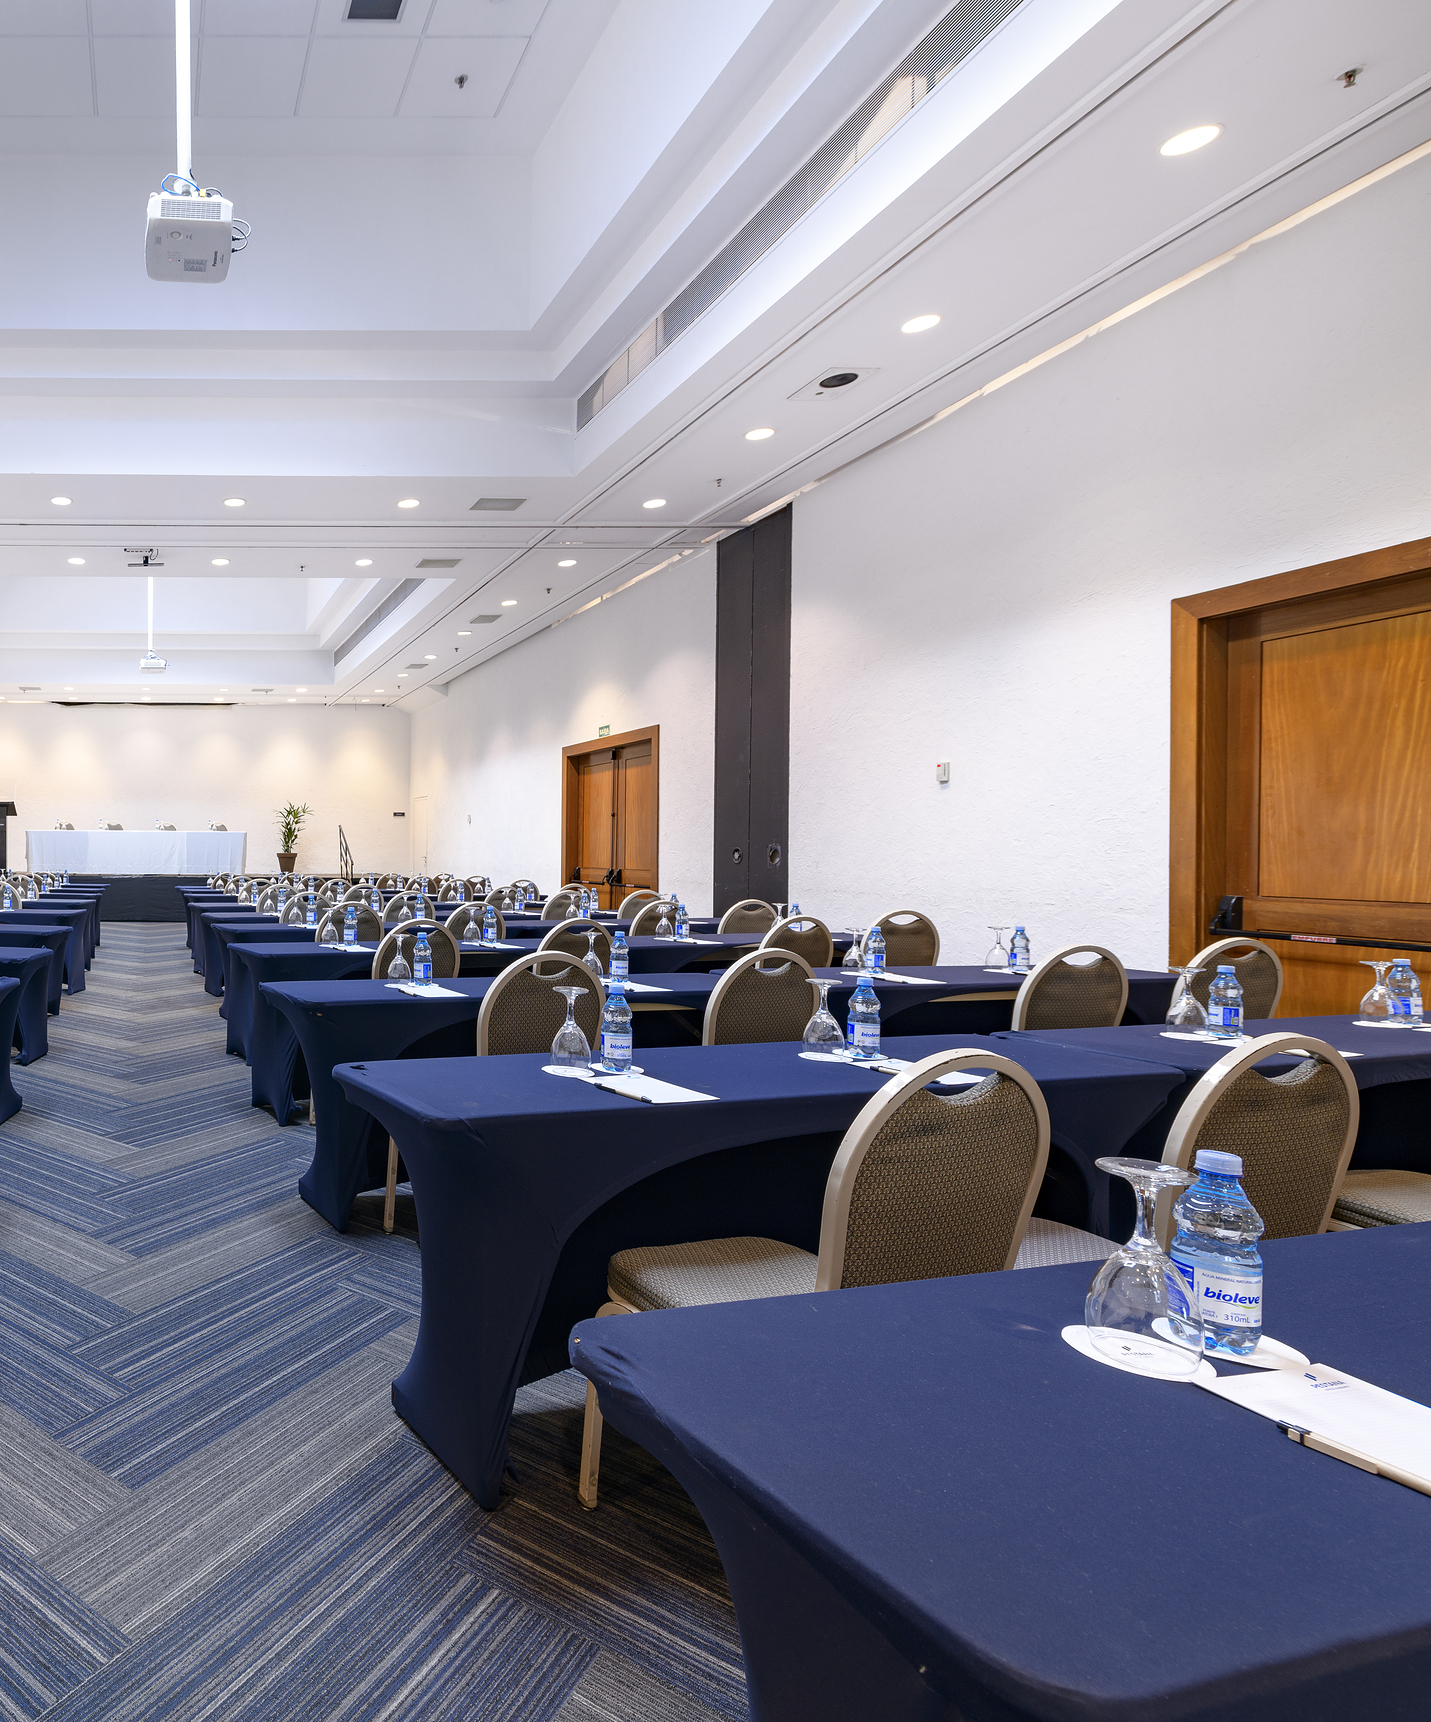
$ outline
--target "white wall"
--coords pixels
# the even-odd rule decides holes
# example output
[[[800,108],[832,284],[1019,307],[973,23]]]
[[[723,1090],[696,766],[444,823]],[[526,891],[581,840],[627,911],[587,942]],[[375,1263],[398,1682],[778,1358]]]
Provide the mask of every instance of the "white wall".
[[[412,719],[412,794],[429,796],[429,866],[489,874],[501,881],[531,876],[544,890],[556,883],[561,859],[561,749],[596,736],[602,724],[613,732],[660,725],[659,882],[698,912],[708,912],[711,896],[713,827],[715,556],[707,549],[513,649],[451,683],[449,697]]]
[[[411,818],[393,819],[395,810],[408,814],[410,739],[407,714],[384,707],[197,708],[23,705],[0,703],[0,794],[16,801],[20,813],[9,825],[10,859],[18,865],[25,829],[51,828],[59,818],[93,829],[104,819],[117,819],[127,828],[152,828],[157,818],[188,829],[204,829],[211,819],[248,832],[248,870],[276,870],[276,808],[289,800],[309,803],[315,810],[298,848],[300,868],[336,871],[340,821],[359,867],[408,866]]]
[[[1423,161],[1302,225],[910,440],[863,461],[795,503],[792,678],[791,893],[837,926],[905,905],[927,909],[940,925],[946,961],[978,961],[990,943],[987,922],[1026,922],[1035,956],[1080,937],[1109,945],[1133,965],[1159,967],[1166,961],[1170,599],[1431,533],[1431,326],[1424,312],[1431,258],[1431,161]],[[952,783],[936,786],[934,763],[953,761]]]

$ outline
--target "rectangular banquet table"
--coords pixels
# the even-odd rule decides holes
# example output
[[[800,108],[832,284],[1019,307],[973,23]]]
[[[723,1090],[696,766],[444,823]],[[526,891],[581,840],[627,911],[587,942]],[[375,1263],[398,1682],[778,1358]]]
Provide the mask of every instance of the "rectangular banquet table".
[[[232,946],[233,995],[229,1001],[229,1051],[241,1052],[251,1070],[251,1105],[271,1108],[280,1124],[287,1124],[295,1103],[299,1044],[290,1023],[261,992],[262,982],[317,975],[330,979],[365,977],[371,968],[371,954],[366,950],[270,943]]]
[[[584,1321],[572,1334],[571,1360],[596,1383],[604,1416],[663,1462],[690,1494],[718,1546],[738,1616],[752,1716],[764,1722],[1096,1722],[1367,1722],[1425,1717],[1431,1688],[1431,1498],[1289,1442],[1274,1424],[1191,1384],[1158,1383],[1095,1364],[1061,1340],[1063,1325],[1081,1322],[1089,1263]],[[1421,1402],[1431,1402],[1431,1319],[1422,1291],[1431,1272],[1431,1226],[1405,1225],[1276,1241],[1263,1246],[1272,1332],[1310,1357]],[[1218,1374],[1246,1373],[1218,1359]]]
[[[17,914],[0,914],[0,949],[46,947],[50,953],[51,959],[46,986],[47,1008],[49,1014],[59,1014],[66,954],[72,931],[68,926],[46,924],[34,918]]]
[[[371,1113],[396,1142],[413,1187],[422,1244],[422,1312],[414,1355],[392,1390],[397,1410],[486,1508],[495,1506],[506,1461],[508,1427],[516,1386],[565,1366],[568,1329],[604,1301],[607,1260],[619,1248],[727,1235],[760,1234],[816,1249],[825,1181],[843,1133],[885,1078],[863,1067],[801,1058],[797,1044],[783,1043],[650,1050],[639,1060],[653,1076],[717,1097],[676,1107],[649,1105],[543,1072],[544,1054],[343,1064],[333,1073],[349,1104]],[[1176,1069],[1042,1045],[1030,1049],[1026,1064],[1047,1098],[1054,1140],[1078,1158],[1117,1152],[1179,1080]],[[340,1228],[353,1192],[299,1187]],[[947,1046],[947,1039],[890,1039],[890,1055],[914,1060]],[[386,1168],[370,1164],[360,1183],[379,1185]]]
[[[23,987],[21,980],[12,976],[0,977],[0,1047],[10,1048],[14,1040],[17,1019]],[[0,1124],[21,1110],[22,1101],[13,1084],[11,1057],[5,1056],[0,1062]]]
[[[1358,1134],[1350,1163],[1353,1168],[1394,1168],[1431,1173],[1431,1030],[1358,1028],[1348,1016],[1267,1019],[1244,1024],[1248,1035],[1288,1032],[1313,1036],[1352,1056],[1348,1061],[1356,1079],[1361,1107]],[[1161,1026],[1101,1029],[1025,1031],[998,1036],[1009,1042],[1010,1057],[1021,1058],[1020,1046],[1035,1041],[1108,1052],[1181,1068],[1184,1080],[1130,1142],[1129,1155],[1160,1160],[1170,1126],[1199,1076],[1229,1050],[1210,1041],[1171,1038]],[[1090,1215],[1083,1220],[1068,1212],[1054,1216],[1121,1240],[1131,1233],[1134,1215],[1131,1186],[1095,1171]],[[1257,1068],[1270,1077],[1292,1069],[1299,1060],[1288,1057],[1269,1060]]]
[[[242,867],[246,840],[245,832],[179,831],[30,830],[25,833],[29,871],[56,871],[68,868],[74,872],[97,874],[149,874],[206,875],[218,871],[230,872]]]
[[[25,918],[49,925],[65,925],[69,930],[70,936],[66,946],[64,966],[68,990],[72,994],[85,990],[85,975],[94,951],[93,932],[98,923],[98,904],[83,904],[52,895],[23,903],[13,912],[0,911],[0,924],[21,924]]]
[[[19,1048],[18,1063],[27,1066],[48,1053],[48,989],[53,953],[44,946],[0,947],[0,976],[17,980],[20,985],[16,1017],[12,1030]]]

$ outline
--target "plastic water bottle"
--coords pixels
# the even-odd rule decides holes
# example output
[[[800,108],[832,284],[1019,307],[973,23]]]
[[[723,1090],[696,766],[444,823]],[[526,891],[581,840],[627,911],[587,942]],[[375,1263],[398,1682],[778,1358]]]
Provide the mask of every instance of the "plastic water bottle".
[[[878,925],[872,926],[864,942],[863,955],[864,959],[863,966],[866,972],[877,976],[885,971],[886,963],[885,941]]]
[[[312,927],[316,925],[316,893],[310,885],[307,901],[305,919],[305,926]]]
[[[458,880],[455,885],[455,899],[458,903],[462,903],[466,901],[465,882]]]
[[[1410,966],[1409,959],[1403,957],[1395,960],[1388,976],[1387,987],[1392,999],[1392,1021],[1398,1026],[1419,1026],[1422,1022],[1422,1000],[1419,980]]]
[[[847,1022],[847,1050],[856,1061],[868,1061],[880,1058],[880,1006],[867,972],[862,971],[849,1004]]]
[[[280,882],[277,897],[277,911],[281,919],[283,911],[288,899],[289,893],[286,882]]]
[[[1008,967],[1016,972],[1027,973],[1031,968],[1031,962],[1029,942],[1023,926],[1016,926],[1008,953]]]
[[[629,977],[630,951],[624,931],[618,928],[613,935],[609,957],[610,976],[613,981],[619,980],[624,983]]]
[[[483,942],[487,944],[495,944],[497,940],[497,921],[495,907],[489,903],[484,910],[482,936]]]
[[[383,906],[381,892],[375,885],[371,892],[370,905],[374,913],[381,919]]]
[[[67,866],[63,874],[63,884],[67,887],[70,883],[70,872]]]
[[[604,1071],[618,1073],[628,1070],[632,1062],[632,1010],[625,998],[623,980],[613,975],[607,1000],[601,1017],[600,1034],[601,1063]]]
[[[349,904],[345,912],[344,922],[343,943],[348,946],[356,944],[356,936],[357,914],[355,905]]]
[[[28,900],[33,900],[37,898],[37,891],[35,883],[31,878],[26,895]]]
[[[413,958],[414,978],[421,983],[430,983],[432,979],[432,953],[425,931],[419,930],[415,941]]]
[[[15,906],[14,891],[8,878],[3,885],[3,911],[8,912],[14,911]]]
[[[1234,1041],[1241,1037],[1243,1018],[1242,990],[1232,965],[1223,964],[1218,966],[1217,975],[1210,987],[1207,1016],[1209,1033],[1214,1039]]]
[[[799,917],[800,913],[800,907],[798,902],[791,902],[788,907],[788,918],[793,920]]]
[[[683,902],[677,902],[675,918],[675,939],[680,940],[690,940],[688,913]]]
[[[1245,1356],[1255,1349],[1261,1336],[1263,1317],[1263,1264],[1257,1244],[1265,1225],[1241,1187],[1242,1161],[1239,1155],[1204,1148],[1195,1155],[1196,1182],[1183,1191],[1172,1206],[1176,1230],[1169,1253],[1191,1289],[1205,1325],[1206,1349],[1234,1356]]]

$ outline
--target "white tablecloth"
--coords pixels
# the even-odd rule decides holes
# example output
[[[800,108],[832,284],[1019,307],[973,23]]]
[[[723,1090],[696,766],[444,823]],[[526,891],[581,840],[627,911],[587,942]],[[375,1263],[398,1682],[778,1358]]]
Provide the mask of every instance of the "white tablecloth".
[[[31,830],[25,833],[29,870],[57,871],[67,867],[73,873],[207,875],[216,872],[231,872],[243,868],[247,833],[239,831],[81,830]]]

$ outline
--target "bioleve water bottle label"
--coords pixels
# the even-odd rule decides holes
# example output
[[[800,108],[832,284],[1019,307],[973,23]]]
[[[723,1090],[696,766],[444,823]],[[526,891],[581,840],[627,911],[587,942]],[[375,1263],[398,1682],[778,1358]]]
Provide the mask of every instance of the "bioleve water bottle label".
[[[1213,1006],[1209,1010],[1209,1024],[1214,1027],[1218,1027],[1240,1033],[1242,1024],[1242,1009],[1240,1005]]]
[[[629,959],[626,953],[613,950],[610,960],[610,974],[612,979],[627,979],[629,974]]]
[[[1195,1300],[1204,1320],[1215,1325],[1254,1328],[1261,1327],[1263,1290],[1262,1274],[1229,1272],[1174,1254],[1172,1259],[1192,1288]]]
[[[617,1064],[630,1062],[632,1055],[632,1034],[629,1029],[618,1031],[604,1028],[601,1032],[601,1050],[603,1060]]]
[[[848,1044],[851,1051],[857,1054],[872,1055],[879,1053],[879,1025],[877,1021],[864,1021],[851,1018],[849,1024]]]

